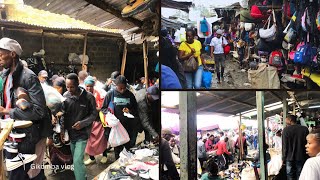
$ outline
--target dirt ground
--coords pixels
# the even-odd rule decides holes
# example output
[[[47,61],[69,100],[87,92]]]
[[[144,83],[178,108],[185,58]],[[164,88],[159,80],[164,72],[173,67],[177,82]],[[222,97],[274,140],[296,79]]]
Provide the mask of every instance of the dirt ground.
[[[231,55],[227,57],[225,70],[224,79],[220,84],[217,83],[217,79],[216,72],[214,75],[213,73],[212,82],[211,88],[214,89],[251,89],[248,78],[248,74],[247,71],[241,71],[240,67],[239,69],[239,64]]]
[[[102,155],[96,156],[96,163],[86,166],[87,175],[87,179],[90,180],[92,179],[99,174],[104,170],[111,164],[115,161],[116,161],[114,154],[113,149],[111,149],[107,156],[108,160],[106,164],[99,163],[102,157]],[[50,168],[49,162],[49,158],[46,153],[44,161],[45,167],[44,171],[46,176],[47,180],[75,180],[74,174],[72,170],[65,170],[57,173],[53,173],[53,172]],[[138,134],[138,135],[136,143],[139,144],[144,140],[144,133],[143,133]],[[90,157],[87,155],[86,154],[84,159],[86,160]]]

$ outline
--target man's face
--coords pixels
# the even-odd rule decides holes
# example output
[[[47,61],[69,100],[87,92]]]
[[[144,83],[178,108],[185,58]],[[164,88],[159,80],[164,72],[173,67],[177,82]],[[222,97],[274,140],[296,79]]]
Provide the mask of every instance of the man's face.
[[[42,83],[46,82],[47,78],[46,76],[41,76],[41,75],[38,77],[40,82]]]
[[[77,90],[78,86],[78,84],[73,81],[75,80],[66,79],[66,87],[68,92],[72,95],[76,95]]]
[[[94,89],[94,88],[93,84],[87,84],[86,86],[86,90],[89,92],[93,93]]]
[[[287,119],[285,120],[287,125],[291,125],[291,120],[289,118],[285,118]]]
[[[11,52],[7,50],[1,49],[0,50],[0,66],[4,67],[5,68],[10,68],[12,66],[13,62],[14,59],[16,55],[15,52]]]
[[[119,84],[116,86],[116,90],[121,94],[123,94],[126,90],[126,85],[124,84]]]
[[[217,38],[220,38],[222,36],[219,34],[217,34]]]

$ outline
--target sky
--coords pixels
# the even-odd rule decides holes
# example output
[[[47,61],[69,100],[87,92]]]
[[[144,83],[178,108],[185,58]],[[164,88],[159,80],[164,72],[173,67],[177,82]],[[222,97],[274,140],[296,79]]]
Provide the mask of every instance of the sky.
[[[235,3],[241,1],[239,0],[174,0],[177,1],[188,2],[192,2],[196,5],[194,6],[201,6],[199,5],[207,6],[224,7],[228,5],[231,5]],[[178,10],[173,9],[169,8],[162,8],[161,11],[161,15],[167,18],[170,16],[174,15]],[[185,13],[184,11],[183,13]]]

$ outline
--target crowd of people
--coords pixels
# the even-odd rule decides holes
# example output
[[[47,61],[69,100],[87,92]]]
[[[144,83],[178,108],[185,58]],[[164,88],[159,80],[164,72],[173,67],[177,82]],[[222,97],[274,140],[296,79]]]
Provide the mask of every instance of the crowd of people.
[[[93,76],[89,76],[86,71],[81,71],[77,74],[71,73],[64,77],[55,75],[48,79],[48,73],[44,70],[40,71],[37,75],[27,67],[21,59],[22,48],[16,40],[4,37],[0,41],[0,65],[3,69],[1,73],[3,88],[0,110],[0,115],[16,120],[30,121],[33,123],[29,127],[13,130],[4,146],[7,169],[10,169],[8,178],[12,180],[35,179],[45,179],[44,168],[31,168],[33,164],[43,164],[45,152],[48,147],[52,165],[64,165],[73,164],[75,179],[79,180],[86,179],[87,175],[85,166],[96,162],[95,156],[102,154],[101,164],[107,162],[107,155],[110,151],[108,140],[110,129],[107,118],[103,123],[102,119],[109,113],[113,114],[120,122],[128,133],[130,141],[113,149],[117,160],[124,147],[128,150],[136,145],[136,140],[138,133],[145,132],[145,142],[158,142],[160,129],[158,116],[160,95],[158,82],[146,89],[141,78],[141,84],[137,90],[127,83],[127,79],[117,71],[113,72],[106,83],[101,83]],[[61,96],[53,96],[47,94],[53,90]],[[89,154],[89,159],[85,160],[85,153]]]
[[[320,154],[320,132],[319,128],[314,127],[309,128],[301,123],[299,118],[294,115],[288,115],[286,122],[287,126],[283,129],[273,130],[267,129],[266,135],[269,139],[264,146],[266,153],[266,159],[267,163],[272,163],[270,149],[280,152],[282,159],[282,165],[285,170],[280,172],[287,172],[282,174],[279,172],[279,176],[285,176],[289,179],[311,180],[315,180],[319,178]],[[241,151],[243,160],[249,159],[254,164],[259,164],[260,160],[259,142],[259,138],[257,129],[245,129],[242,133],[241,139],[235,130],[221,131],[213,131],[198,137],[197,146],[197,154],[198,168],[203,169],[197,172],[201,175],[202,180],[220,179],[218,172],[228,169],[231,164],[239,162]],[[168,129],[163,129],[161,133],[162,137],[161,147],[163,167],[161,169],[163,176],[174,178],[179,177],[178,169],[180,162],[180,149],[179,136],[174,134]]]

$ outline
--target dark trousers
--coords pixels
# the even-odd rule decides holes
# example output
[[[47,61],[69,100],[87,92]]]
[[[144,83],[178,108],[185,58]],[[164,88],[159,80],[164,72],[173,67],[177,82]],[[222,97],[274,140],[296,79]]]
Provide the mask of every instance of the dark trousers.
[[[202,170],[204,166],[203,165],[206,160],[206,158],[199,158],[198,157]]]
[[[128,150],[133,147],[135,146],[137,136],[138,132],[134,131],[128,131],[129,137],[130,137],[130,141],[129,142],[125,144],[114,148],[115,156],[116,159],[118,159],[120,154],[124,147],[125,148]]]
[[[286,167],[287,179],[290,180],[298,180],[300,176],[304,163],[304,161],[286,161]]]
[[[103,152],[103,156],[107,157],[107,155],[108,149],[107,149]],[[95,160],[95,157],[93,156],[89,156],[91,160]]]

